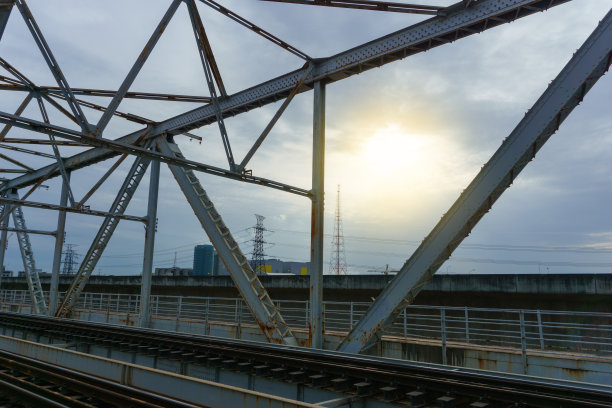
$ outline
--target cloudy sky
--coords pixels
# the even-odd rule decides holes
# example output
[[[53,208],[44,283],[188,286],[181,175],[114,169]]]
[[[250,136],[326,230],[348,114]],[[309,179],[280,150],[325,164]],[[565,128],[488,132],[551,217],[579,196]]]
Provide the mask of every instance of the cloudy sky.
[[[341,185],[346,256],[351,274],[401,266],[541,94],[610,8],[609,0],[578,0],[327,86],[326,214],[325,263],[329,260],[337,184]],[[612,273],[612,79],[608,73],[567,120],[438,273]],[[169,4],[168,0],[95,1],[91,0],[28,0],[28,4],[72,87],[117,89]],[[253,0],[221,0],[222,4],[314,57],[325,57],[418,22],[425,17],[411,15],[258,2]],[[202,174],[199,178],[246,253],[250,252],[255,213],[266,216],[268,255],[287,260],[308,260],[309,251],[310,202],[302,197]],[[300,67],[304,62],[200,3],[200,11],[227,89],[230,94]],[[253,174],[310,189],[312,134],[312,92],[297,96],[251,162]],[[208,93],[185,5],[181,5],[132,87],[135,91],[204,95]],[[209,242],[167,168],[162,166],[155,266],[182,266],[191,267],[193,244]],[[56,85],[18,12],[14,9],[0,44],[0,55],[39,85]],[[142,224],[122,221],[98,266],[96,274],[140,274],[145,233]],[[226,121],[235,157],[242,158],[280,104],[273,104]],[[188,158],[219,166],[227,166],[217,126],[208,126],[192,132],[203,137],[202,144],[177,136],[177,141]],[[159,121],[197,106],[193,104],[125,100],[118,109]],[[102,219],[69,213],[66,240],[84,255]],[[131,163],[127,160],[89,201],[92,208],[107,210]],[[114,161],[110,160],[72,174],[74,193],[79,200]],[[49,236],[32,236],[37,263],[43,270],[50,270],[54,242]],[[54,230],[57,224],[55,213],[25,208],[29,228]],[[60,183],[56,178],[30,196],[31,200],[58,203]],[[148,182],[144,180],[126,213],[137,215],[145,214]],[[138,125],[113,118],[104,135],[113,139],[137,129]],[[22,270],[17,243],[12,233],[5,262],[7,269]],[[13,112],[25,95],[1,90],[1,111]],[[51,161],[10,152],[12,156],[38,167]],[[50,107],[51,122],[68,127],[75,127]],[[33,102],[22,115],[39,120],[40,114]],[[24,130],[12,130],[10,137],[44,137]],[[85,108],[88,121],[96,123],[99,113]],[[109,99],[89,98],[91,102],[108,105]],[[80,149],[68,148],[62,154],[74,154]],[[15,168],[3,161],[1,168]]]

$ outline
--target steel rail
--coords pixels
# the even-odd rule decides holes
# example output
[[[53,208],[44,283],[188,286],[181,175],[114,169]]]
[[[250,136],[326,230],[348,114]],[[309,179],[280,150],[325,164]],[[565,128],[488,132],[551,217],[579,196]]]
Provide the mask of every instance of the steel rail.
[[[43,406],[94,407],[99,403],[106,403],[115,406],[141,406],[153,408],[194,408],[202,406],[188,403],[150,392],[65,368],[6,351],[0,349],[0,380],[13,386],[13,391],[22,393]],[[62,389],[61,393],[53,389]],[[36,382],[28,380],[35,378]],[[85,397],[82,402],[79,398]],[[69,392],[74,394],[69,397]]]
[[[148,353],[155,352],[166,353],[173,352],[173,356],[184,354],[200,362],[206,362],[209,358],[217,360],[222,357],[248,362],[301,370],[305,373],[320,373],[362,381],[366,379],[374,384],[393,384],[397,387],[413,390],[418,387],[427,392],[443,395],[451,394],[477,399],[483,397],[490,401],[498,402],[523,403],[533,407],[612,407],[612,388],[550,379],[535,379],[523,376],[418,363],[328,351],[282,346],[163,331],[36,316],[29,316],[0,311],[0,326],[14,326],[20,330],[29,330],[51,336],[61,336],[70,341],[99,342],[108,347],[116,346],[135,350],[141,348]]]

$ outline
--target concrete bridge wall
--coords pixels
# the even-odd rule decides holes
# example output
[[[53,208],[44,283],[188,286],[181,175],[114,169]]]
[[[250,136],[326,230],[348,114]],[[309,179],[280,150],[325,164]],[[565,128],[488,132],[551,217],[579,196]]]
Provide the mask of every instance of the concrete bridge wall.
[[[539,274],[511,275],[482,274],[478,275],[435,275],[433,279],[417,297],[416,303],[432,305],[537,309],[612,312],[612,304],[609,300],[612,293],[612,274]],[[168,295],[234,297],[239,296],[229,276],[206,277],[202,276],[183,277],[153,277],[153,294]],[[324,299],[334,301],[367,301],[375,298],[393,277],[382,275],[350,275],[342,276],[326,275],[324,279]],[[308,300],[309,276],[262,276],[261,280],[274,299]],[[140,276],[92,276],[84,290],[88,292],[140,294]],[[24,278],[3,278],[2,289],[28,289]],[[71,277],[61,277],[59,290],[65,290],[71,281]],[[49,277],[41,277],[44,290],[48,289]]]

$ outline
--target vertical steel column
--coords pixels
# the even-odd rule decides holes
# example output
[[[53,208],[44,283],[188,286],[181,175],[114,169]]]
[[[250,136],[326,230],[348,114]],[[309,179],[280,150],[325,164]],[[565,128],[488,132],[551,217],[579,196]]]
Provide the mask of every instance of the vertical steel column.
[[[139,321],[141,327],[148,327],[150,318],[150,307],[151,285],[154,249],[156,226],[159,183],[160,167],[160,161],[154,160],[151,165],[147,216],[144,254],[140,300]]]
[[[65,235],[66,211],[59,211],[53,260],[49,294],[49,298],[48,315],[53,316],[57,307],[59,280],[60,268],[62,252]],[[65,179],[63,179],[60,201],[60,204],[63,208],[67,206],[69,187]],[[70,172],[68,171],[66,175],[69,182],[70,176]]]
[[[0,286],[1,288],[2,277],[4,270],[4,261],[5,253],[7,245],[7,234],[8,232],[6,228],[8,227],[9,217],[5,217],[0,225],[4,229],[0,233]],[[10,209],[10,205],[4,203],[2,214],[6,214]]]
[[[325,84],[319,81],[314,83],[313,135],[312,193],[311,234],[311,255],[310,260],[311,264],[310,285],[310,309],[309,336],[311,340],[311,348],[322,348],[323,340],[323,283],[323,265],[324,213],[324,164],[325,142]]]

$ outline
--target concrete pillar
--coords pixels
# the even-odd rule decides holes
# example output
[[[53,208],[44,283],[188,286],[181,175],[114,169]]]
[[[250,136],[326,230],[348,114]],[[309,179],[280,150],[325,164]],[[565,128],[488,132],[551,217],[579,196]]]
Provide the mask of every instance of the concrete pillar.
[[[320,81],[314,84],[313,144],[312,187],[311,240],[310,267],[310,314],[309,329],[312,348],[322,348],[323,340],[323,263],[324,217],[324,173],[325,135],[325,84]]]
[[[65,235],[66,211],[59,211],[54,251],[51,275],[48,313],[50,316],[54,316],[57,306],[60,269],[62,253]],[[60,200],[60,206],[67,207],[69,187],[64,179],[62,186]],[[70,173],[68,171],[67,176],[69,182],[70,177]]]
[[[139,322],[141,327],[148,327],[150,319],[150,308],[151,286],[154,249],[156,227],[158,198],[160,167],[160,162],[154,159],[151,163],[151,169],[149,189],[148,205],[146,229],[143,266],[141,286],[140,304],[139,311]]]

